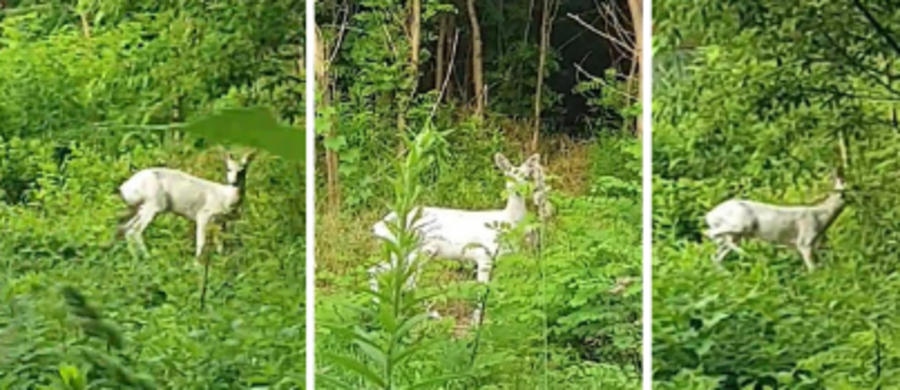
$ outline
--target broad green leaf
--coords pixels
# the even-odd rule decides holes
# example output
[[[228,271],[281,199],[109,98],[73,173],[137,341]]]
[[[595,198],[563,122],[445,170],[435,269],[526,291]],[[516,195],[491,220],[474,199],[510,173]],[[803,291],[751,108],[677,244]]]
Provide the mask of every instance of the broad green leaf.
[[[351,390],[356,388],[345,383],[331,375],[316,373],[316,383],[321,386],[322,384],[326,383],[330,386],[334,386],[338,389],[346,389]]]
[[[182,129],[186,131],[224,143],[237,143],[250,147],[262,149],[286,159],[305,162],[305,130],[294,128],[280,124],[273,116],[270,110],[260,107],[253,108],[231,108],[222,110],[190,123]]]
[[[322,357],[345,369],[349,370],[358,374],[364,378],[369,382],[379,387],[383,388],[386,386],[386,382],[376,373],[369,368],[363,363],[352,358],[343,356],[328,352],[322,354]]]
[[[412,385],[404,388],[410,390],[427,388],[432,386],[449,382],[455,380],[460,380],[465,379],[471,376],[471,374],[462,373],[464,374],[452,374],[440,376],[428,379],[417,383]]]

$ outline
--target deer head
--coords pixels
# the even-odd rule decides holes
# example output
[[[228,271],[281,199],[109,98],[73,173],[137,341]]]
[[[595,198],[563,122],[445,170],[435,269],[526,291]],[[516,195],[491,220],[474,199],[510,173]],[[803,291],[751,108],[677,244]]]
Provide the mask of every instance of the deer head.
[[[506,189],[522,197],[520,190],[521,186],[534,178],[541,168],[540,163],[540,154],[534,154],[527,159],[520,166],[513,166],[507,158],[502,153],[497,153],[494,157],[497,167],[501,169],[507,179]]]
[[[256,151],[250,151],[242,156],[239,160],[234,158],[230,152],[225,153],[226,175],[227,184],[240,188],[244,188],[247,171],[256,154]]]

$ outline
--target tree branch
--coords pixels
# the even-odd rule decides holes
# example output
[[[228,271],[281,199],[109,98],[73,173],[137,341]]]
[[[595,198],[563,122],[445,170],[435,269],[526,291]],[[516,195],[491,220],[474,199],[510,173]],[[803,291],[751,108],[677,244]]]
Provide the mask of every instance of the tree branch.
[[[346,34],[348,23],[347,23],[350,12],[350,8],[348,4],[345,3],[344,7],[343,18],[340,28],[338,32],[338,38],[336,43],[328,60],[329,65],[333,63],[342,44],[343,39]]]
[[[845,63],[858,69],[864,74],[868,74],[870,79],[883,87],[893,95],[900,96],[900,90],[895,89],[887,82],[881,79],[881,73],[877,70],[857,61],[837,42],[827,32],[823,31],[822,36],[832,45],[832,50],[835,51],[845,59]]]
[[[578,64],[574,63],[573,65],[578,72],[583,74],[589,78],[592,81],[600,83],[604,85],[604,87],[609,87],[611,91],[612,91],[626,98],[630,101],[638,101],[637,97],[633,96],[629,93],[623,92],[611,85],[604,79],[600,77],[595,76],[591,74],[584,69]]]
[[[459,31],[457,31],[454,37],[454,39],[450,59],[447,66],[448,68],[439,93],[438,98],[433,106],[428,119],[426,123],[431,121],[435,117],[438,107],[439,103],[443,100],[443,98],[448,86],[452,72],[456,54],[457,47],[458,45]]]
[[[583,26],[584,27],[594,33],[606,39],[615,44],[633,56],[634,48],[623,41],[607,33],[600,30],[588,23],[584,21],[578,16],[571,13],[567,13],[567,16]]]
[[[893,33],[878,22],[868,8],[859,0],[852,0],[854,5],[864,16],[876,31],[880,35],[885,39],[890,47],[900,56],[900,45],[893,37]]]
[[[861,94],[846,92],[836,89],[836,88],[832,90],[819,88],[803,88],[807,91],[817,93],[837,95],[837,96],[855,99],[872,101],[875,102],[900,102],[900,96],[884,96],[865,94]]]

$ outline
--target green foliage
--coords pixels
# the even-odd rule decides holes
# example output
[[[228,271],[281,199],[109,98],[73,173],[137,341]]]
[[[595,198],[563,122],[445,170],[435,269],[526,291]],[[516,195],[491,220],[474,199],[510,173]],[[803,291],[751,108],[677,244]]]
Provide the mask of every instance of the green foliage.
[[[317,230],[317,330],[318,388],[409,388],[478,389],[551,388],[622,389],[640,387],[640,281],[619,292],[617,284],[640,276],[640,145],[626,136],[592,138],[589,173],[566,179],[591,186],[588,195],[563,191],[551,197],[559,212],[558,221],[546,224],[531,220],[506,234],[507,243],[523,251],[498,259],[489,286],[473,282],[467,265],[428,261],[413,293],[399,290],[410,270],[400,267],[381,284],[380,304],[372,305],[372,295],[360,290],[368,278],[366,269],[395,255],[404,259],[411,243],[383,248],[371,235],[370,226],[391,210],[402,215],[413,206],[426,205],[467,209],[496,209],[502,202],[504,179],[489,160],[499,150],[514,158],[523,158],[518,137],[530,135],[539,52],[537,8],[525,2],[477,2],[482,36],[485,86],[488,92],[488,111],[484,120],[471,116],[470,27],[464,4],[437,0],[422,1],[420,57],[416,68],[411,63],[410,2],[380,0],[357,2],[319,1],[316,18],[328,47],[330,87],[316,110],[316,132],[322,149],[337,154],[337,168],[326,182],[326,169],[318,169],[319,195],[340,192],[340,211],[329,201],[320,202]],[[598,110],[617,110],[623,117],[634,118],[635,104],[615,95],[622,75],[610,75],[609,85],[586,85],[579,92],[594,98]],[[560,96],[546,85],[565,71],[553,49],[547,55],[542,107],[545,117],[562,111]],[[444,56],[450,57],[448,90],[441,92],[436,79],[436,52],[442,22],[450,22]],[[525,226],[542,228],[541,250],[525,251]],[[449,316],[442,321],[426,321],[422,314],[425,298]],[[479,302],[486,304],[486,324],[470,327],[470,314]],[[546,142],[541,147],[545,162],[569,158]],[[593,134],[612,133],[610,122],[596,120]],[[430,139],[426,154],[413,140]],[[333,168],[334,160],[326,160],[316,166]],[[463,267],[465,282],[454,281]]]
[[[394,196],[384,177],[398,173],[392,170],[400,145],[431,124],[448,132],[441,145],[436,145],[437,163],[421,176],[421,183],[427,186],[466,182],[471,175],[446,175],[464,162],[486,157],[502,146],[501,128],[512,118],[530,117],[533,113],[533,98],[522,98],[534,95],[539,53],[535,22],[527,3],[503,5],[485,4],[481,18],[485,61],[485,82],[489,88],[490,111],[488,121],[479,124],[466,113],[468,95],[465,77],[468,24],[463,5],[440,0],[422,1],[422,30],[419,69],[413,69],[409,63],[411,45],[407,24],[408,4],[391,0],[371,0],[347,5],[334,0],[317,3],[317,19],[332,52],[325,54],[330,60],[330,78],[334,85],[331,106],[317,105],[316,133],[321,137],[321,148],[336,151],[339,157],[339,179],[343,187],[353,190],[342,192],[342,205],[356,212],[382,206],[377,200]],[[441,104],[435,108],[439,93],[435,87],[433,65],[441,16],[453,15],[459,33],[450,83],[455,92],[445,91]],[[545,112],[560,103],[560,97],[545,85],[560,70],[560,65],[552,51],[547,57],[543,95]],[[446,49],[448,58],[452,50],[452,35]],[[317,175],[325,176],[325,169],[319,169]],[[455,203],[460,199],[444,199]]]
[[[387,349],[386,340],[406,340],[402,348],[415,348],[415,358],[397,367],[395,387],[431,379],[436,381],[423,388],[483,388],[490,389],[541,388],[633,389],[640,387],[641,351],[641,254],[640,215],[640,145],[633,139],[609,137],[591,148],[593,188],[587,196],[555,195],[552,199],[558,213],[554,222],[547,226],[541,250],[524,250],[498,259],[487,290],[473,280],[437,283],[458,268],[447,262],[428,262],[414,292],[404,292],[403,305],[394,306],[390,295],[382,294],[380,307],[367,308],[373,295],[357,290],[364,285],[366,265],[358,260],[349,275],[332,275],[321,269],[316,279],[337,283],[341,291],[319,290],[316,315],[318,324],[332,324],[317,328],[317,355],[330,357],[317,362],[317,372],[324,374],[316,387],[329,388],[385,388],[384,357],[401,352]],[[465,317],[454,316],[440,321],[425,321],[422,315],[422,299],[432,300],[438,307],[460,301]],[[486,321],[481,327],[459,330],[479,300],[485,302]],[[406,338],[385,338],[404,321],[414,325]],[[409,276],[405,274],[387,278],[380,291],[390,291]],[[472,199],[469,188],[460,186],[442,197]],[[433,190],[415,186],[401,192],[430,197]],[[612,291],[624,277],[634,280],[622,292]],[[401,248],[391,248],[373,261],[380,261]],[[389,314],[386,310],[401,306],[399,319]],[[417,169],[420,174],[429,171],[424,160]],[[415,197],[398,197],[398,202],[409,202]],[[509,241],[516,243],[516,232],[509,232]],[[331,245],[327,238],[317,245]],[[368,235],[353,239],[372,240]],[[466,373],[466,378],[451,378]],[[416,177],[404,177],[414,183]]]
[[[533,115],[534,105],[533,95],[537,85],[538,60],[540,55],[539,45],[535,43],[516,36],[522,32],[507,27],[489,30],[485,39],[489,40],[492,35],[496,33],[511,41],[507,47],[495,47],[488,42],[488,53],[485,61],[487,68],[485,75],[486,81],[491,87],[491,109],[496,112],[514,116],[525,117]],[[547,54],[544,72],[545,78],[542,94],[542,109],[557,109],[557,104],[561,102],[562,95],[547,87],[547,81],[561,70],[562,66],[556,52],[550,47]],[[524,21],[513,19],[520,23],[528,23]],[[505,19],[499,23],[509,22]],[[508,82],[514,79],[518,82]],[[498,52],[493,50],[503,50]]]
[[[303,176],[296,163],[263,152],[249,172],[247,196],[242,215],[226,232],[209,232],[225,239],[225,251],[213,254],[205,308],[199,308],[198,269],[193,264],[193,226],[182,219],[161,215],[144,234],[151,256],[143,261],[130,256],[123,243],[113,241],[117,214],[125,207],[115,189],[138,169],[164,165],[218,182],[224,179],[221,152],[209,148],[215,141],[236,142],[266,149],[267,130],[303,122],[303,76],[296,67],[303,34],[302,2],[168,2],[68,1],[37,4],[15,1],[0,17],[0,240],[0,389],[169,388],[302,388],[304,383]],[[214,112],[224,115],[232,129],[241,125],[237,137],[201,131],[197,138],[192,126],[216,125]],[[292,138],[271,151],[287,157],[304,150],[302,139]],[[263,107],[274,110],[278,119],[251,114],[262,112],[241,107]]]
[[[598,111],[603,110],[619,114],[620,118],[613,120],[597,114],[591,124],[596,128],[624,134],[634,133],[634,125],[641,114],[640,102],[636,98],[636,89],[640,87],[635,83],[629,82],[625,75],[619,74],[615,69],[610,68],[600,77],[593,77],[576,85],[575,91],[586,96],[588,105]]]
[[[267,110],[258,108],[245,109],[231,108],[204,118],[185,127],[184,130],[224,142],[235,142],[247,146],[258,147],[281,157],[294,160],[298,162],[305,162],[305,132],[278,124]],[[249,133],[247,129],[255,130]]]
[[[61,282],[72,284],[102,305],[102,311],[120,325],[125,344],[117,358],[126,360],[133,371],[150,376],[160,385],[179,387],[252,382],[286,388],[303,382],[303,269],[302,214],[292,218],[280,210],[292,210],[300,181],[273,181],[280,177],[293,178],[291,165],[277,160],[262,158],[250,173],[247,208],[228,238],[229,253],[213,256],[211,284],[206,310],[198,310],[197,282],[201,273],[193,266],[191,225],[177,219],[159,218],[145,235],[153,257],[143,262],[131,257],[122,245],[106,246],[114,231],[115,215],[123,207],[112,191],[129,173],[129,165],[148,166],[157,158],[177,155],[173,149],[135,150],[121,159],[107,159],[95,151],[76,149],[61,173],[51,164],[37,175],[39,186],[31,192],[27,205],[0,204],[5,237],[0,242],[0,263],[4,271],[0,332],[0,344],[10,345],[8,359],[0,359],[0,371],[23,373],[9,378],[11,388],[33,388],[56,375],[50,369],[64,363],[77,366],[93,364],[89,357],[70,354],[73,345],[80,345],[67,326],[56,321],[55,307],[62,301],[45,290]],[[171,165],[189,170],[199,164],[205,172],[221,172],[220,156],[214,155],[211,162],[186,159]],[[92,385],[98,380],[86,377]]]
[[[654,9],[658,24],[660,84],[654,90],[654,272],[653,333],[654,379],[664,388],[877,388],[898,381],[896,311],[889,302],[897,301],[895,281],[897,214],[896,155],[899,145],[892,117],[898,107],[893,99],[891,68],[897,65],[892,43],[900,31],[895,9],[882,2],[818,2],[662,1]],[[832,186],[830,173],[842,167],[850,188],[847,209],[829,230],[816,257],[821,269],[807,274],[796,251],[750,242],[743,245],[748,256],[733,256],[725,264],[730,274],[716,272],[710,261],[715,247],[701,236],[704,213],[727,198],[740,197],[776,204],[808,204],[822,199]],[[840,151],[841,138],[848,144],[846,161]],[[881,22],[871,22],[865,11],[872,11]],[[878,64],[872,72],[863,69]]]
[[[326,358],[343,369],[361,376],[369,387],[385,389],[406,388],[413,389],[436,385],[469,375],[463,372],[406,383],[411,376],[405,373],[427,345],[426,340],[413,334],[428,318],[427,313],[416,313],[423,302],[423,297],[416,297],[416,290],[408,291],[404,287],[419,267],[422,259],[414,259],[411,264],[393,268],[384,282],[379,281],[378,301],[372,309],[363,306],[354,308],[359,312],[377,320],[378,331],[367,331],[358,324],[351,325],[322,323],[332,332],[348,343],[354,345],[367,357],[366,361],[331,353],[324,354]],[[405,216],[411,212],[422,189],[416,179],[428,160],[427,151],[433,144],[437,135],[433,132],[426,131],[419,134],[410,147],[410,151],[400,169],[401,175],[394,185],[396,192],[396,203],[392,206],[397,215]],[[410,227],[418,222],[418,216],[408,223],[405,218],[399,218],[390,228],[398,238],[396,244],[384,243],[384,258],[388,261],[392,258],[407,259],[416,247],[416,240]],[[322,374],[322,378],[329,384],[342,383],[338,378]],[[344,388],[354,387],[344,384]]]

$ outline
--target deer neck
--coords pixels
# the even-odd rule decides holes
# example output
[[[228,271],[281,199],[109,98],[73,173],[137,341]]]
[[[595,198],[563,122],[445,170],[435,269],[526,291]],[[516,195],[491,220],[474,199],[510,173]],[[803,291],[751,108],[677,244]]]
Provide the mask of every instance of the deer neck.
[[[244,191],[242,187],[234,184],[225,184],[221,187],[222,191],[224,203],[222,206],[226,209],[225,214],[234,214],[239,208],[243,200]]]
[[[521,194],[515,191],[510,191],[505,209],[504,210],[511,223],[515,225],[522,221],[526,215],[527,211],[525,199]]]
[[[818,210],[819,219],[826,227],[831,225],[831,224],[840,214],[844,208],[846,202],[840,194],[833,194],[817,206]]]
[[[230,202],[233,209],[239,208],[245,198],[246,188],[245,184],[246,180],[245,174],[242,172],[237,175],[237,182],[225,184],[231,189],[229,191],[231,195]]]
[[[235,207],[237,207],[241,205],[245,197],[246,189],[246,187],[242,184],[244,183],[241,183],[235,187],[236,191],[236,194],[237,198],[235,202]]]

